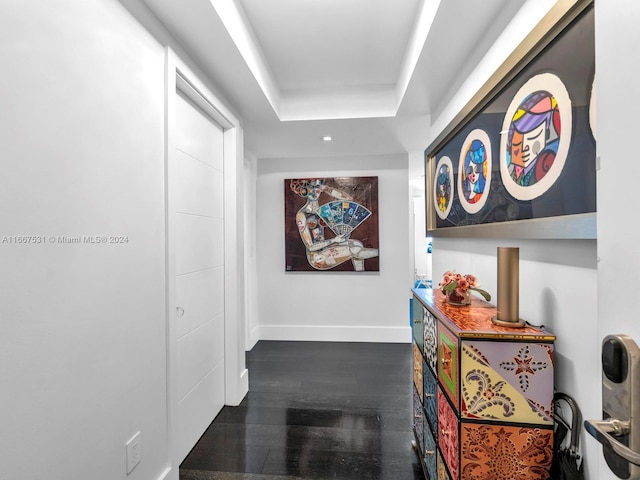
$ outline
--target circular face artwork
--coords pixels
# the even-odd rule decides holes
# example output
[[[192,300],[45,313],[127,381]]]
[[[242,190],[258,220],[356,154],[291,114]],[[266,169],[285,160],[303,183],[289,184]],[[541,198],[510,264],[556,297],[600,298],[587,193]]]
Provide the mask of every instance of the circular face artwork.
[[[572,126],[571,103],[565,86],[557,76],[549,73],[533,76],[517,92],[507,110],[502,126],[500,152],[500,170],[503,183],[508,192],[517,200],[531,200],[538,197],[548,190],[560,176],[568,154],[571,137]]]
[[[453,165],[451,159],[444,155],[438,162],[436,168],[433,190],[434,194],[434,204],[437,215],[442,219],[446,219],[450,212],[453,201]]]
[[[457,189],[459,199],[463,208],[469,213],[477,213],[487,201],[491,179],[491,149],[490,140],[486,132],[480,129],[475,129],[469,133],[462,145],[459,161]]]

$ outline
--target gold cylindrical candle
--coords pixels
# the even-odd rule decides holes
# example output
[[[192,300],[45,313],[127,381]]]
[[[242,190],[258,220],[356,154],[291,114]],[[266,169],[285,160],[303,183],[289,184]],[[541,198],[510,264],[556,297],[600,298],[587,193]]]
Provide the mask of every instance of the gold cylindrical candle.
[[[495,324],[512,327],[520,327],[524,325],[524,321],[519,318],[519,248],[515,247],[497,247],[497,316],[492,319]]]

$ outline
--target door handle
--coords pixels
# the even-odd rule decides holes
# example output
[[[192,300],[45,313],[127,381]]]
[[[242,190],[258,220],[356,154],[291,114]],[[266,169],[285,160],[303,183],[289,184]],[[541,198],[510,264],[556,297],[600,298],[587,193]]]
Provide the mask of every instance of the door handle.
[[[619,334],[606,336],[603,341],[601,357],[602,367],[602,420],[585,420],[584,425],[587,432],[602,444],[603,455],[608,466],[618,478],[630,480],[640,480],[640,349],[630,336]]]
[[[587,432],[595,438],[602,444],[609,447],[618,455],[627,461],[635,465],[640,466],[640,453],[634,451],[620,442],[613,436],[627,435],[630,430],[629,422],[612,419],[607,420],[585,420],[584,425]]]

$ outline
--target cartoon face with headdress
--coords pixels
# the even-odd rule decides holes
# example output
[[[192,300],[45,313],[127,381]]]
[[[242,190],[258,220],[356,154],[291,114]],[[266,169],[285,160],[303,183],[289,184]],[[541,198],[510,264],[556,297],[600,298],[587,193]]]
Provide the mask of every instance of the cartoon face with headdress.
[[[548,191],[560,177],[567,161],[572,137],[572,103],[567,90],[561,79],[552,73],[544,72],[531,77],[521,86],[513,97],[505,113],[502,125],[500,141],[500,172],[503,185],[512,196],[519,200],[533,200]]]
[[[463,209],[467,212],[473,214],[478,213],[486,203],[490,192],[492,163],[491,141],[486,131],[482,129],[476,128],[469,132],[462,145],[459,156],[457,184],[458,198]]]
[[[513,116],[508,130],[507,149],[507,159],[510,176],[517,185],[524,186],[534,185],[543,178],[552,166],[557,154],[561,130],[560,117],[557,102],[553,95],[546,91],[537,91],[528,95],[520,105]]]
[[[449,200],[451,196],[451,170],[449,166],[445,164],[440,166],[437,174],[436,183],[436,188],[437,208],[442,212],[446,212],[448,208]]]
[[[484,145],[480,140],[476,139],[471,142],[465,155],[462,173],[463,177],[463,187],[466,200],[470,203],[474,203],[478,201],[485,189],[487,174],[487,153]]]

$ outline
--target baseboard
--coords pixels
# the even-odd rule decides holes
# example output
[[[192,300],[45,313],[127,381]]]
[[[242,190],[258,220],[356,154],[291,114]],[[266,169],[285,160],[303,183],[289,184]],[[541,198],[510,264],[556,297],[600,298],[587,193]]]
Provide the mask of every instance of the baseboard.
[[[178,480],[179,476],[179,473],[177,468],[167,467],[164,471],[158,478],[158,480]]]
[[[294,325],[259,325],[259,340],[311,341],[357,342],[378,343],[412,343],[412,338],[411,326],[395,327],[355,326],[316,326]]]
[[[245,368],[241,374],[239,386],[240,398],[240,402],[245,397],[249,390],[249,373],[248,369]]]
[[[246,347],[246,351],[250,351],[260,339],[260,326],[256,326],[249,331],[249,336],[248,340],[249,344]]]

